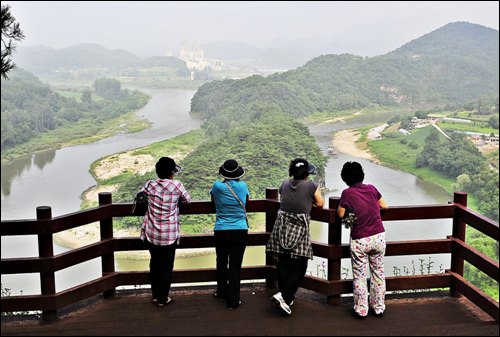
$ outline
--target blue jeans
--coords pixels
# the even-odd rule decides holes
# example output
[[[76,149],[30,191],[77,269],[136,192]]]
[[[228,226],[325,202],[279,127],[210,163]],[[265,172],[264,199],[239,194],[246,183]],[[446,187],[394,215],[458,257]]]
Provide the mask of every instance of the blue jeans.
[[[248,239],[248,230],[219,230],[214,232],[216,255],[216,261],[217,293],[219,297],[227,300],[227,308],[237,308],[240,300],[240,286],[242,262]]]

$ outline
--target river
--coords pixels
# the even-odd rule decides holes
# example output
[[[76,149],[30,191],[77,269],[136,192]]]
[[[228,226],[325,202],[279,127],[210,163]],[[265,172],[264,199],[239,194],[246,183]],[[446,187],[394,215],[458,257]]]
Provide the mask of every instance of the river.
[[[143,146],[179,135],[200,127],[201,121],[192,118],[189,114],[191,97],[196,93],[192,90],[158,90],[140,89],[152,95],[151,101],[136,114],[153,122],[153,128],[141,132],[129,134],[119,134],[92,144],[73,146],[23,157],[1,166],[1,219],[36,219],[36,207],[47,205],[52,207],[52,215],[57,216],[77,211],[82,201],[80,196],[83,191],[96,184],[89,172],[90,164],[103,156]],[[424,181],[410,174],[347,155],[339,152],[338,158],[329,160],[326,169],[326,187],[332,191],[325,196],[326,202],[330,196],[340,196],[341,190],[347,187],[340,179],[340,170],[344,161],[357,160],[362,164],[366,173],[365,182],[376,185],[390,206],[432,204],[442,204],[452,200],[452,196],[441,187]],[[444,238],[451,233],[451,220],[435,220],[431,222],[421,221],[391,222],[385,223],[388,241]],[[329,123],[308,127],[319,145],[325,151],[331,143],[333,132],[387,121],[395,112],[358,116],[345,122]],[[100,277],[100,259],[90,261],[56,272],[56,291],[61,291],[82,283]],[[1,258],[38,256],[36,236],[2,238]],[[40,294],[39,278],[37,274],[17,275],[2,275],[2,285],[11,289],[12,294]],[[412,256],[408,257],[386,257],[386,269],[388,276],[392,275],[394,267],[411,269],[414,262],[418,275],[422,258],[426,264],[429,256]],[[176,259],[175,269],[215,267],[215,254]],[[264,264],[264,247],[248,247],[245,256],[244,265]],[[148,270],[148,261],[116,259],[116,270]],[[327,234],[327,224],[314,223],[311,230],[312,240],[325,242]],[[450,263],[448,253],[432,256],[433,271],[448,268]],[[316,258],[308,264],[310,273],[316,276],[324,259]],[[58,254],[68,250],[54,244],[54,252]],[[348,243],[348,231],[343,230],[343,243]],[[350,265],[348,260],[342,262],[343,267],[349,269]]]

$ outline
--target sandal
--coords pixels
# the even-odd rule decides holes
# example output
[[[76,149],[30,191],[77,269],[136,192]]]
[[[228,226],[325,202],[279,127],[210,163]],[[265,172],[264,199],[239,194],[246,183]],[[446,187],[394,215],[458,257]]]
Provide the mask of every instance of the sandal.
[[[161,308],[174,302],[174,297],[168,297],[169,300],[165,303],[161,304],[159,303],[155,304],[157,305],[157,307]]]

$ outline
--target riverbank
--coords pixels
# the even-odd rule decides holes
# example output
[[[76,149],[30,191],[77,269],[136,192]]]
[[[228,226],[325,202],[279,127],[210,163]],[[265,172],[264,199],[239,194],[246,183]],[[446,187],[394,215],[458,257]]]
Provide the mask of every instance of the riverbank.
[[[155,158],[149,154],[137,154],[135,149],[101,158],[92,164],[91,172],[98,182],[119,176],[126,172],[143,175],[147,172],[154,170]],[[74,249],[98,242],[100,238],[100,232],[99,223],[96,222],[63,232],[56,233],[54,239],[59,246]],[[353,129],[336,132],[332,143],[339,151],[352,156],[377,162],[379,161],[368,151],[367,143],[357,143],[362,134]],[[97,206],[98,193],[107,192],[113,193],[117,191],[119,184],[111,185],[97,185],[82,193],[83,205]],[[149,253],[145,251],[116,252],[116,257],[122,259],[132,259],[136,260],[149,259]],[[197,255],[214,254],[214,248],[206,249],[178,250],[177,257],[186,257]],[[131,228],[114,229],[113,237],[136,237],[140,236],[140,230]],[[195,148],[191,146],[175,152],[170,151],[170,155],[178,163]],[[371,130],[368,138],[372,139],[372,135],[380,132],[385,126],[380,126]]]
[[[128,150],[102,157],[91,164],[90,172],[97,182],[97,186],[92,187],[82,193],[82,208],[96,207],[98,203],[98,194],[102,192],[115,193],[121,185],[131,174],[142,176],[149,172],[154,172],[156,162],[159,157],[167,156],[173,158],[176,162],[180,162],[200,144],[205,140],[204,130],[193,130],[186,133],[139,148]],[[54,234],[54,239],[59,246],[73,249],[81,247],[100,241],[100,224],[96,222],[73,229]],[[131,259],[136,260],[149,259],[149,251],[129,251],[114,253],[118,259]],[[183,249],[177,251],[176,256],[181,257],[189,257],[215,253],[213,248],[206,249]],[[114,228],[114,237],[139,237],[141,231],[137,228],[124,228],[118,229]],[[113,183],[109,184],[110,178]]]
[[[333,146],[343,153],[352,156],[363,159],[369,160],[376,163],[380,163],[380,161],[370,152],[366,142],[357,142],[362,137],[361,133],[354,129],[349,129],[345,130],[342,130],[335,133],[332,142]],[[387,124],[382,124],[382,125],[372,128],[368,133],[367,139],[370,140],[376,139],[382,130],[383,131],[387,126]]]
[[[203,140],[202,131],[193,131],[185,134],[137,149],[128,150],[101,158],[92,163],[90,171],[97,182],[97,186],[92,187],[82,193],[82,207],[86,208],[98,206],[98,193],[105,192],[115,193],[121,184],[120,176],[130,174],[142,175],[155,170],[155,166],[158,156],[169,156],[179,163]],[[96,222],[54,234],[54,240],[59,246],[72,249],[80,248],[87,245],[98,242],[100,238],[100,225]],[[115,253],[116,258],[123,259],[132,259],[136,260],[149,259],[149,251],[128,251]],[[214,253],[214,248],[207,249],[188,249],[178,250],[175,256],[182,257],[210,254]],[[139,237],[141,231],[137,228],[126,228],[118,229],[114,228],[113,237]],[[112,178],[116,184],[102,184]],[[155,153],[154,157],[151,153]]]

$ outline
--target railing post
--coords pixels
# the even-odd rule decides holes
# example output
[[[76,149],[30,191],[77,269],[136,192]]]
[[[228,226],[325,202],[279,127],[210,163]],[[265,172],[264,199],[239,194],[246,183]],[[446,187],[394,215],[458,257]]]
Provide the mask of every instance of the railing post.
[[[337,223],[328,223],[328,245],[340,246],[341,244],[342,237],[340,221],[335,221]],[[329,281],[337,281],[341,279],[341,259],[331,260],[329,257],[328,262],[328,274],[327,276]],[[336,197],[329,197],[329,210],[336,210],[338,207],[340,198]],[[336,305],[340,304],[340,294],[338,295],[333,295],[327,296],[327,303],[330,305]],[[338,220],[338,216],[335,217]]]
[[[452,236],[457,239],[465,242],[466,238],[466,223],[457,218],[457,212],[454,214],[453,223]],[[464,269],[464,259],[458,256],[453,248],[451,256],[451,270],[463,277]],[[453,202],[467,207],[467,193],[463,192],[455,192]],[[452,283],[450,287],[450,296],[455,297],[460,297],[460,293],[457,291]]]
[[[277,217],[277,213],[273,212],[266,211],[266,232],[272,232],[273,227]],[[266,199],[274,199],[279,200],[279,190],[276,188],[267,188],[265,193]],[[266,287],[271,288],[277,288],[277,280],[275,272],[274,274],[266,276]],[[266,253],[266,265],[275,265],[275,262],[273,258]]]
[[[113,238],[113,218],[111,217],[100,220],[100,233],[101,241]],[[102,255],[102,277],[107,275],[115,272],[114,251],[109,254]],[[110,192],[102,192],[98,194],[99,206],[102,206],[112,204],[112,196]],[[110,297],[115,295],[115,288],[102,292],[104,297]]]
[[[48,231],[48,233],[38,234],[38,243],[39,257],[53,257],[53,242],[52,231]],[[53,295],[56,293],[55,282],[55,274],[54,270],[49,272],[40,272],[41,295]],[[37,220],[49,220],[52,218],[51,207],[47,206],[40,206],[36,208]],[[53,321],[57,320],[57,310],[42,310],[42,321]]]

